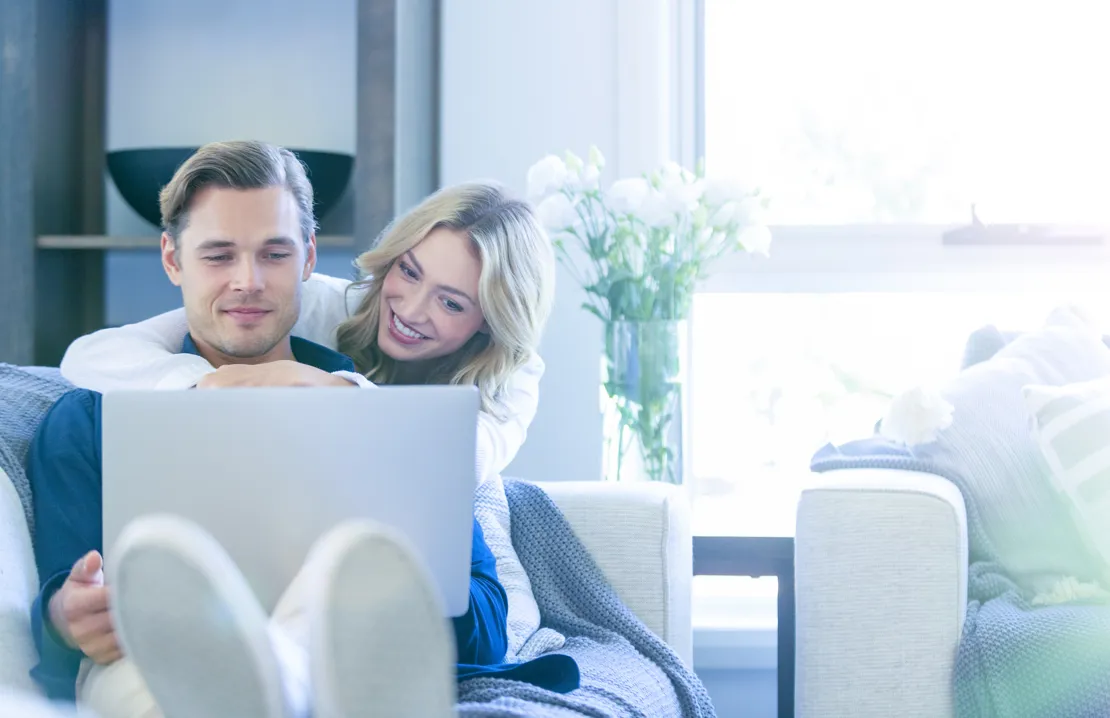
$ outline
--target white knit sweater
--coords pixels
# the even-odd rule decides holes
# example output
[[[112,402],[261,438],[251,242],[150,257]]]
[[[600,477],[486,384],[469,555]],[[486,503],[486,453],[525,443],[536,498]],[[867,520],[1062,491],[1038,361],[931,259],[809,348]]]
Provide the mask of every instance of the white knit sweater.
[[[60,367],[63,376],[77,386],[103,392],[121,389],[183,389],[192,386],[214,368],[200,356],[179,353],[188,328],[184,309],[177,309],[134,324],[100,330],[78,339],[68,347]],[[478,418],[476,467],[478,481],[500,473],[508,466],[524,442],[538,405],[539,382],[544,372],[544,362],[534,353],[532,358],[509,379],[504,398],[506,419],[502,421],[482,411]],[[305,284],[300,316],[292,331],[293,335],[336,349],[336,329],[354,310],[360,298],[356,292],[345,292],[350,281],[314,273]],[[372,386],[363,376],[342,374],[364,386]]]

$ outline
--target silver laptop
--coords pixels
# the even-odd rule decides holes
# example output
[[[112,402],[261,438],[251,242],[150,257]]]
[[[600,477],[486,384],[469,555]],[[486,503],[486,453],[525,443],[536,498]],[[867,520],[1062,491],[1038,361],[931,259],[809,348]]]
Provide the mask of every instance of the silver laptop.
[[[220,542],[245,575],[265,609],[272,610],[319,536],[345,518],[368,518],[393,526],[409,539],[435,581],[449,616],[463,615],[468,606],[472,534],[478,392],[474,387],[417,386],[368,389],[324,388],[255,388],[208,390],[109,392],[103,398],[103,521],[105,560],[111,563],[113,546],[123,527],[134,518],[156,512],[171,512],[200,524]]]

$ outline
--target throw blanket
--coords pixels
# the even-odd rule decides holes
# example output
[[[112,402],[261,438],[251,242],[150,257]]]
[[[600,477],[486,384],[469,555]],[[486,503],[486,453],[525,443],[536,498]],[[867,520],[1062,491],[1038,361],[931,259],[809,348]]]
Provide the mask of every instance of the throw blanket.
[[[0,363],[0,468],[11,480],[21,500],[30,533],[33,541],[34,531],[32,496],[24,467],[28,447],[43,417],[56,400],[73,386],[64,380],[56,370],[31,369]]]
[[[955,715],[959,718],[1089,718],[1110,716],[1110,607],[1092,600],[1085,604],[1078,591],[1060,597],[1069,603],[1036,606],[990,557],[992,550],[983,529],[979,511],[958,475],[943,475],[935,466],[894,445],[882,448],[869,441],[837,448],[828,445],[814,456],[811,469],[818,472],[850,468],[879,468],[926,472],[941,475],[958,486],[965,497],[970,545],[980,546],[986,556],[970,565],[968,579],[968,606],[954,671]]]
[[[563,645],[557,652],[572,656],[580,668],[581,688],[568,694],[559,694],[525,683],[496,678],[476,678],[461,682],[458,711],[459,718],[510,718],[633,717],[654,718],[681,717],[698,718],[716,715],[703,685],[664,642],[656,636],[620,601],[557,507],[541,489],[527,482],[505,479],[505,490],[511,514],[512,541],[529,576],[542,618],[542,627],[535,638]]]

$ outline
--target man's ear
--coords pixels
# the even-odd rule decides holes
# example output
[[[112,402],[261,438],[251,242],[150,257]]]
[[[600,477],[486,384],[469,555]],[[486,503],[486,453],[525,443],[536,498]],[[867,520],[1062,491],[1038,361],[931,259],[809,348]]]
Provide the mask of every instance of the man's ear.
[[[317,261],[317,254],[316,239],[314,234],[311,234],[306,243],[306,259],[303,273],[302,274],[302,281],[307,281],[314,271]]]
[[[181,286],[181,270],[176,242],[168,233],[163,232],[161,236],[161,256],[163,268],[172,284],[176,286]]]

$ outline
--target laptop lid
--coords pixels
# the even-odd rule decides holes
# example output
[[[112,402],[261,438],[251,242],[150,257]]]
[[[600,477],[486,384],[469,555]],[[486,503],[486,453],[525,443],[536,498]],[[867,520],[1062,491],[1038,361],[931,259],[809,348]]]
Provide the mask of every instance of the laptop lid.
[[[146,514],[165,511],[192,520],[211,532],[238,565],[266,610],[272,610],[303,562],[315,540],[339,522],[351,518],[369,518],[394,527],[409,539],[435,582],[450,617],[464,614],[468,606],[473,517],[478,391],[472,386],[408,386],[367,389],[282,387],[176,391],[118,391],[105,394],[103,401],[103,495],[105,560],[110,563],[115,540],[128,521]]]

